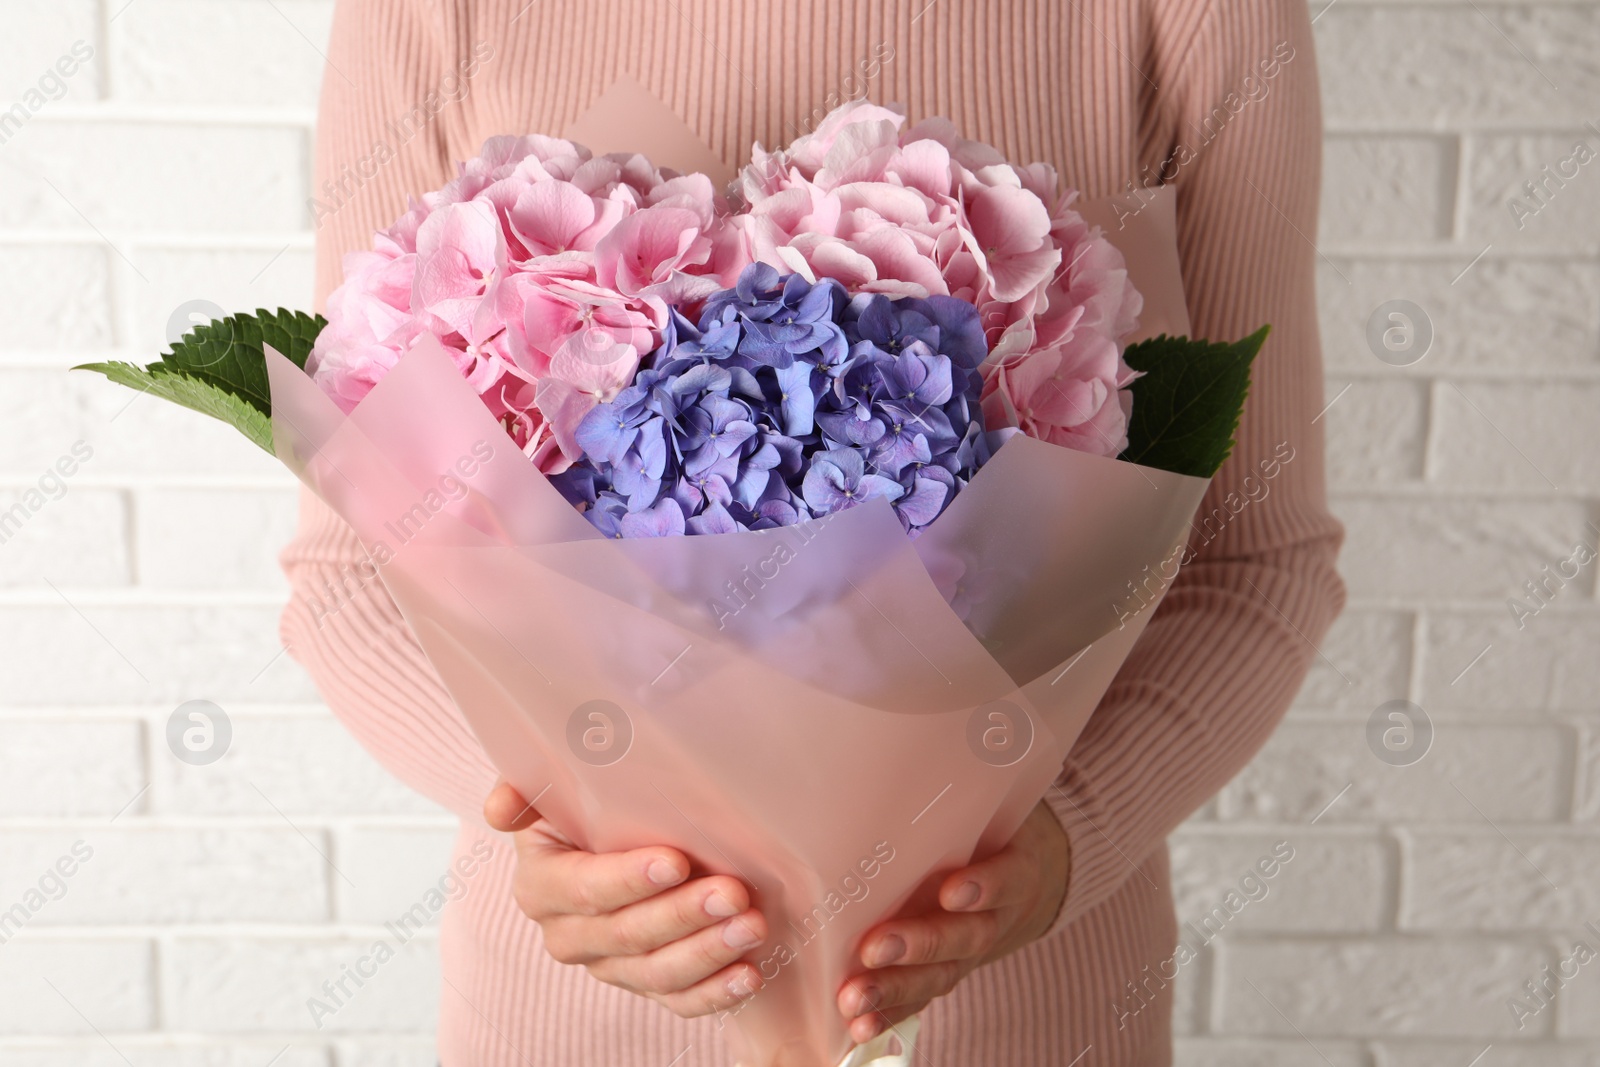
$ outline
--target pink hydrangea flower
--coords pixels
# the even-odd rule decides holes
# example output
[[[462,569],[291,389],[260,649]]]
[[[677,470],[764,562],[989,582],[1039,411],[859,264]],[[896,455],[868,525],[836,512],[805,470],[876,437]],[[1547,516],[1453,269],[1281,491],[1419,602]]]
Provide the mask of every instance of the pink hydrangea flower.
[[[374,238],[372,249],[346,256],[344,282],[328,297],[327,320],[306,369],[345,412],[351,410],[421,336],[436,337],[505,428],[547,474],[561,471],[580,455],[574,437],[576,425],[595,404],[610,399],[631,380],[641,355],[656,348],[671,305],[689,314],[706,295],[733,284],[746,261],[745,243],[729,222],[726,203],[706,176],[663,173],[639,155],[594,156],[584,147],[556,137],[491,137],[448,185],[411,202],[407,212]]]
[[[736,187],[748,210],[732,219],[752,258],[809,278],[834,278],[852,291],[918,296],[943,293],[976,305],[992,352],[985,366],[985,415],[991,426],[1017,425],[1032,436],[1100,455],[1115,455],[1125,447],[1128,401],[1124,388],[1134,376],[1121,358],[1123,342],[1136,329],[1142,298],[1129,282],[1121,253],[1071,207],[1077,193],[1059,193],[1056,173],[1046,164],[1014,166],[993,146],[963,138],[947,120],[931,119],[908,129],[901,111],[854,100],[831,112],[815,130],[774,153],[757,146]]]

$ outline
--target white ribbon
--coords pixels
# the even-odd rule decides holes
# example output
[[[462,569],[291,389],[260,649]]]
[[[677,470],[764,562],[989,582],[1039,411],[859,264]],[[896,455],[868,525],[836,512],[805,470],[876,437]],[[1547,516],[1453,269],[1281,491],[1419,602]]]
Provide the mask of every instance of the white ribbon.
[[[914,1016],[897,1024],[868,1042],[855,1047],[841,1061],[838,1067],[910,1067],[914,1054],[914,1043],[920,1028],[920,1017]]]

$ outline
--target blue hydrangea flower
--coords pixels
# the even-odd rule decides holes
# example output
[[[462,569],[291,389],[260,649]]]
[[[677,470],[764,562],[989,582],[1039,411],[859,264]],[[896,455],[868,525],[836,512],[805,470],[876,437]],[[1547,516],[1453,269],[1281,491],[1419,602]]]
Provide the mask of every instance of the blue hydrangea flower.
[[[695,323],[672,310],[659,348],[644,359],[633,383],[581,420],[576,436],[587,458],[552,480],[609,537],[718,533],[795,524],[878,499],[888,501],[911,535],[934,520],[990,454],[979,403],[986,346],[976,309],[955,297],[897,298],[868,294],[851,297],[832,279],[812,283],[760,263],[744,269],[735,287],[710,296]]]

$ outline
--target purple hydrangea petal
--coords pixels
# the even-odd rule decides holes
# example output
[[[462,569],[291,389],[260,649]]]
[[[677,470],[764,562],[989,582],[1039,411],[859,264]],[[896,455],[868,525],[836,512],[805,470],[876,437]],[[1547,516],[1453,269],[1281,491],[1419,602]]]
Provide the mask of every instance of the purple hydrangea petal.
[[[710,505],[703,513],[687,519],[687,531],[692,534],[733,533],[740,528],[728,511],[721,503]]]
[[[631,512],[623,516],[619,524],[620,535],[625,538],[679,536],[685,534],[686,524],[683,512],[677,502],[670,497],[665,497],[648,510]]]
[[[909,527],[925,526],[940,514],[949,495],[949,487],[934,479],[919,476],[914,481],[913,489],[895,502],[895,510]]]
[[[781,417],[781,424],[784,434],[792,436],[803,436],[813,432],[817,396],[813,390],[813,364],[798,360],[788,368],[776,370]]]

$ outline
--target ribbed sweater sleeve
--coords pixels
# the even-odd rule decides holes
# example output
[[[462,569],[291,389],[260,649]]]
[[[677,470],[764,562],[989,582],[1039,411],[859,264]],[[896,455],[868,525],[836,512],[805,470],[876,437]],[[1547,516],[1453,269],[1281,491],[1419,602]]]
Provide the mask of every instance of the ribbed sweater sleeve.
[[[1233,455],[1216,477],[1196,518],[1187,562],[1068,758],[1048,801],[1068,832],[1072,853],[1067,895],[1051,932],[1064,928],[1107,899],[1172,830],[1237,774],[1267,740],[1294,697],[1319,642],[1343,604],[1343,587],[1333,565],[1343,530],[1326,510],[1321,423],[1322,383],[1314,283],[1321,138],[1320,105],[1307,8],[1301,0],[1214,0],[1162,100],[1159,118],[1171,131],[1164,175],[1176,183],[1181,267],[1194,336],[1236,339],[1269,322],[1273,330],[1254,367],[1252,386]]]

